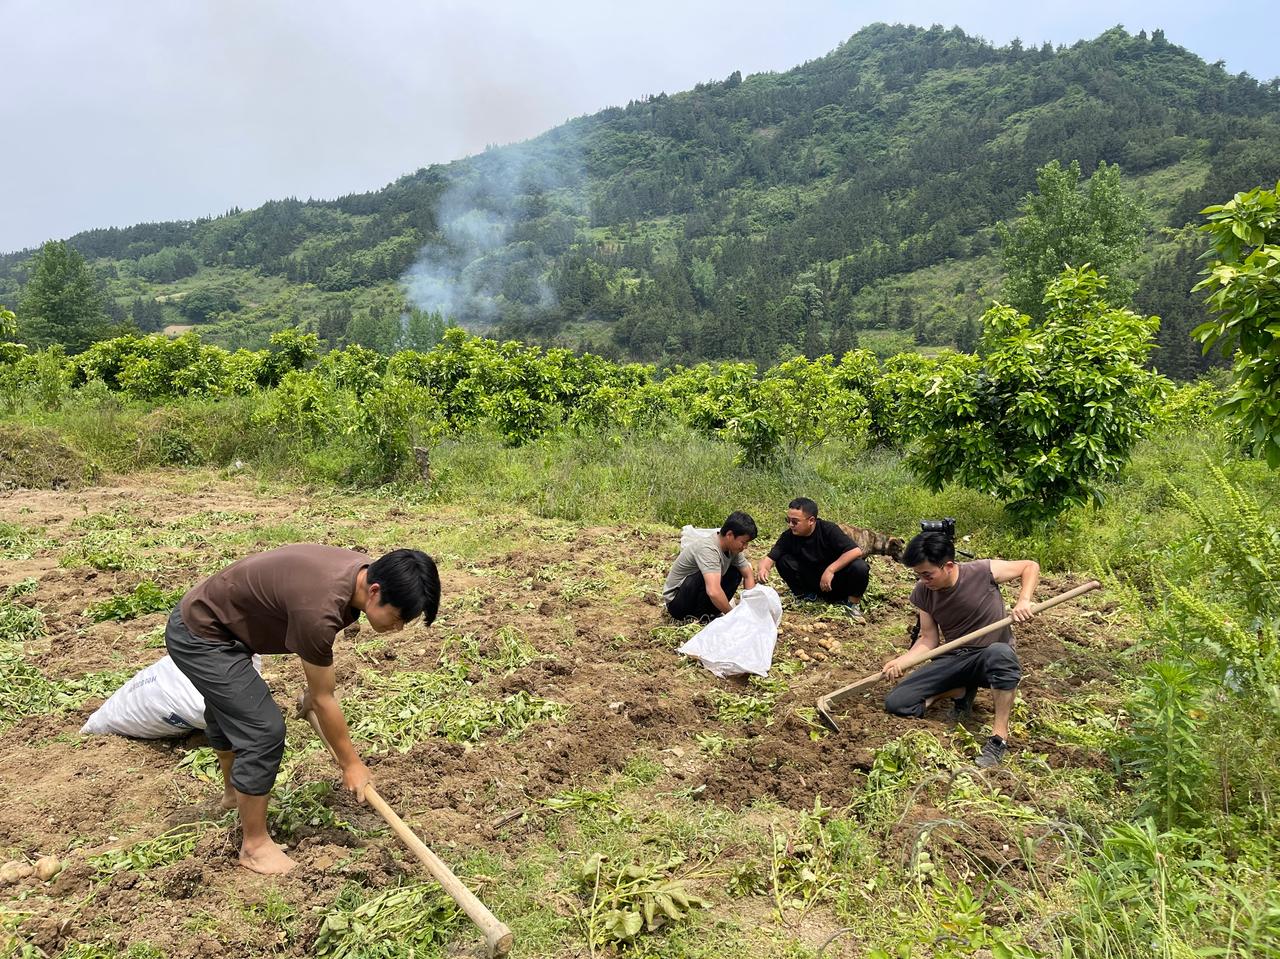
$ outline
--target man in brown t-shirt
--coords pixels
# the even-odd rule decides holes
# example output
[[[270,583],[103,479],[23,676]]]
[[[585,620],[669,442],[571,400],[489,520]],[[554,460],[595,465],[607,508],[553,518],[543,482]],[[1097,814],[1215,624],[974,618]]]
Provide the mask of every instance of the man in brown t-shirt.
[[[164,639],[171,658],[205,699],[206,734],[217,755],[224,780],[224,808],[237,808],[242,822],[241,865],[264,874],[286,873],[295,863],[271,840],[266,827],[267,802],[284,750],[286,724],[264,681],[252,665],[252,654],[297,654],[303,663],[309,705],[336,754],[345,784],[361,801],[371,773],[356,753],[337,697],[332,648],[337,633],[364,614],[375,632],[394,632],[421,615],[429,626],[438,612],[440,589],[437,567],[431,557],[417,550],[397,549],[371,563],[365,554],[328,546],[307,544],[283,547],[244,558],[193,587],[170,616]]]
[[[1034,561],[981,560],[957,565],[952,538],[944,532],[928,532],[917,535],[908,545],[901,561],[915,571],[917,582],[910,599],[919,611],[920,634],[907,652],[884,663],[883,675],[890,680],[902,677],[902,661],[908,655],[936,648],[943,639],[952,640],[1008,616],[999,584],[1021,579],[1021,588],[1011,616],[1017,623],[1032,619],[1031,600],[1039,578],[1039,565]],[[1011,628],[1007,626],[930,661],[893,688],[885,700],[885,710],[898,716],[919,717],[940,698],[956,700],[958,713],[967,710],[978,687],[992,688],[995,710],[992,733],[975,763],[982,769],[999,765],[1007,749],[1009,720],[1021,672]]]

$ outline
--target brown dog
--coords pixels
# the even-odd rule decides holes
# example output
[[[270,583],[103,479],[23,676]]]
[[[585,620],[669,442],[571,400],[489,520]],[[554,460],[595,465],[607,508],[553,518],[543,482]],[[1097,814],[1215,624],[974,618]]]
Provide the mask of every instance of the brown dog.
[[[843,524],[839,524],[841,530],[847,534],[862,551],[864,555],[885,555],[897,562],[901,562],[901,558],[906,545],[905,540],[869,529]]]

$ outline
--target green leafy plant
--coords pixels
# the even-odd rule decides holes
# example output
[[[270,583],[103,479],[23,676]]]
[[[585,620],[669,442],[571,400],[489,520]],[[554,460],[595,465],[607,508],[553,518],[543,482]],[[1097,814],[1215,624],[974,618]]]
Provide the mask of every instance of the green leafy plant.
[[[190,855],[200,838],[207,830],[219,827],[230,818],[217,822],[204,820],[181,824],[157,836],[139,841],[121,849],[109,851],[90,858],[89,862],[100,874],[110,874],[122,871],[144,871],[159,866],[171,864]]]
[[[333,828],[351,830],[350,823],[340,818],[325,801],[332,792],[332,786],[326,782],[314,782],[296,786],[287,786],[275,788],[268,810],[268,821],[274,835],[290,838],[303,828]]]
[[[932,403],[922,415],[921,442],[909,459],[913,469],[934,491],[951,481],[1001,498],[1012,515],[1025,522],[1048,520],[1071,506],[1102,502],[1103,483],[1117,475],[1151,419],[1159,377],[1143,367],[1159,320],[1112,307],[1104,300],[1107,280],[1087,268],[1065,270],[1048,288],[1046,318],[1041,324],[1007,306],[994,306],[984,317],[987,352],[976,376],[962,367],[947,367],[936,376],[928,393]]]
[[[688,891],[686,883],[706,871],[698,868],[676,872],[685,860],[681,854],[657,864],[615,863],[600,853],[594,853],[578,866],[575,877],[585,904],[578,917],[592,956],[603,946],[631,944],[640,935],[653,932],[670,923],[684,920],[692,909],[709,907],[710,903]]]
[[[85,612],[95,622],[110,620],[126,621],[151,612],[170,611],[186,592],[185,588],[166,590],[149,580],[144,580],[137,585],[131,593],[119,595],[92,605]]]
[[[0,521],[0,559],[9,560],[28,560],[37,552],[50,546],[53,541],[41,535],[38,530],[28,528],[12,522]]]
[[[533,722],[558,721],[568,715],[566,706],[520,691],[496,701],[473,694],[465,681],[466,669],[462,667],[436,672],[412,672],[368,676],[368,686],[358,695],[344,699],[344,708],[354,736],[378,747],[405,751],[423,739],[439,735],[454,742],[475,741],[490,729],[502,729],[515,736]]]
[[[12,602],[9,597],[11,590],[0,602],[0,643],[18,643],[39,638],[44,634],[44,616],[37,607]]]
[[[717,717],[723,723],[747,723],[759,721],[768,725],[772,723],[775,703],[772,696],[737,695],[723,691],[717,691],[713,696]]]
[[[400,886],[370,895],[356,884],[346,886],[322,919],[313,950],[318,959],[396,959],[408,955],[431,955],[435,948],[446,942],[459,923],[461,911],[435,884],[420,884]]]
[[[1209,235],[1214,259],[1205,271],[1207,277],[1193,289],[1207,292],[1206,305],[1218,316],[1194,330],[1206,350],[1218,344],[1237,347],[1234,388],[1220,406],[1223,413],[1239,422],[1248,443],[1272,468],[1280,468],[1280,401],[1276,398],[1280,377],[1280,183],[1273,189],[1259,188],[1239,194],[1225,204],[1211,206],[1202,211],[1209,220],[1200,229]]]

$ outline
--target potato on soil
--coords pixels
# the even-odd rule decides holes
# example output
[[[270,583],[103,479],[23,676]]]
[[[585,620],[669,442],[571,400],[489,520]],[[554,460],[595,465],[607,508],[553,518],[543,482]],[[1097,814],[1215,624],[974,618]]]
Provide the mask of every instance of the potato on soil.
[[[43,881],[47,881],[53,878],[61,870],[62,865],[58,858],[54,856],[47,855],[39,857],[34,866],[34,873],[39,880]]]

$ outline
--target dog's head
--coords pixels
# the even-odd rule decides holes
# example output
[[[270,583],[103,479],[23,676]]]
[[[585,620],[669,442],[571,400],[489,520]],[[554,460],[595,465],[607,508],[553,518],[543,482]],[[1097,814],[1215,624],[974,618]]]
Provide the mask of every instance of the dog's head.
[[[906,544],[905,540],[900,537],[893,537],[889,537],[885,554],[895,561],[901,563]]]

